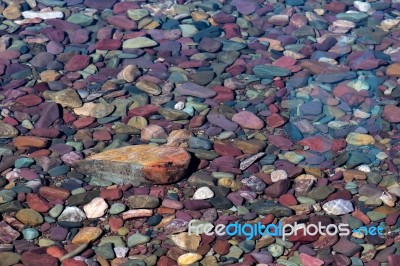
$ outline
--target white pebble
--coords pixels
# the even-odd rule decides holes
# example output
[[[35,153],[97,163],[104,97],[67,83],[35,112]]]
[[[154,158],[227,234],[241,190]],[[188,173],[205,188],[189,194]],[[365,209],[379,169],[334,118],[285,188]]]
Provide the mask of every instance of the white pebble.
[[[185,107],[185,103],[182,101],[180,101],[176,103],[174,107],[174,109],[179,110],[183,110]]]
[[[197,189],[193,196],[193,199],[197,200],[206,199],[212,198],[214,196],[214,192],[208,187],[199,187],[201,188]]]
[[[355,0],[354,5],[359,11],[364,12],[368,12],[371,8],[371,4],[367,2],[356,1]]]
[[[97,197],[83,207],[84,210],[87,217],[88,218],[97,218],[102,217],[105,213],[108,207],[108,205],[104,199],[99,197]]]
[[[363,172],[367,173],[371,172],[371,170],[369,166],[367,165],[361,165],[357,167],[357,169]]]
[[[287,173],[283,170],[276,170],[271,173],[271,180],[272,182],[276,182],[280,180],[287,179],[288,177]]]

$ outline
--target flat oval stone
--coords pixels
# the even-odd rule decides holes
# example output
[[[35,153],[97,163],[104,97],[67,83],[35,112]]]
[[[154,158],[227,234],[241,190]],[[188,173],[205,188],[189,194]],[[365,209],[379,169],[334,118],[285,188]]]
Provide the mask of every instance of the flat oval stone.
[[[185,173],[190,161],[190,155],[182,148],[163,146],[135,145],[106,151],[92,156],[84,160],[76,162],[74,165],[77,171],[87,174],[98,176],[115,183],[152,184],[163,184],[175,182],[181,179]]]

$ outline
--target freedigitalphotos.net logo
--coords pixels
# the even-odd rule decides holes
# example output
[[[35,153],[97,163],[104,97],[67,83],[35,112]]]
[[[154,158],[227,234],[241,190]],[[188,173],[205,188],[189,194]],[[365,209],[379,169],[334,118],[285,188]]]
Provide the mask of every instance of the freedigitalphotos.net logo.
[[[321,235],[329,235],[331,236],[339,234],[339,236],[347,236],[353,233],[368,235],[378,235],[382,236],[384,234],[384,230],[382,227],[378,226],[361,227],[356,229],[350,229],[349,225],[345,223],[335,224],[330,224],[325,226],[320,223],[316,224],[309,224],[307,225],[303,223],[297,224],[297,221],[294,225],[288,224],[281,224],[283,223],[263,225],[260,222],[252,224],[249,223],[241,224],[237,222],[226,225],[222,224],[218,224],[214,227],[211,223],[206,223],[196,220],[190,220],[188,227],[188,231],[189,235],[193,234],[197,235],[201,234],[223,236],[245,236],[247,240],[251,240],[256,236],[266,236],[281,237],[284,241],[290,236],[295,235],[314,236],[318,234]]]

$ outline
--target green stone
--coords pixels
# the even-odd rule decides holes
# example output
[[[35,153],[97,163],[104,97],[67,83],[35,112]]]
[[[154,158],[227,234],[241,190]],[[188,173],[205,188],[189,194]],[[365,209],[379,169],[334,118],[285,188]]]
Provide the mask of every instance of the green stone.
[[[16,212],[22,209],[23,208],[20,202],[16,200],[2,204],[0,204],[0,213],[5,213]]]
[[[259,214],[260,215],[265,215],[272,214],[277,217],[286,217],[292,215],[292,210],[284,206],[274,202],[275,201],[267,200],[258,200],[251,204],[249,208],[253,210]]]
[[[174,121],[177,120],[184,120],[188,118],[189,116],[188,114],[182,111],[169,108],[159,108],[158,112],[168,120]]]
[[[57,166],[49,170],[48,173],[50,176],[55,177],[61,176],[66,174],[70,171],[70,167],[67,165],[59,165],[61,166]]]
[[[385,218],[386,218],[387,215],[385,214],[374,211],[371,211],[367,212],[367,215],[373,222],[381,220]]]
[[[291,74],[291,71],[287,70],[287,69],[275,66],[269,65],[258,65],[253,68],[253,71],[257,77],[262,78],[266,78],[271,79],[278,76],[279,77],[283,77],[287,76]]]
[[[272,245],[268,246],[268,250],[274,258],[275,257],[279,257],[283,254],[284,250],[284,247],[282,245],[276,244],[270,244]]]
[[[231,246],[228,254],[225,255],[226,258],[232,258],[239,259],[242,255],[244,252],[243,250],[236,246]]]
[[[136,37],[138,38],[134,38],[124,41],[123,44],[123,49],[127,49],[132,48],[130,49],[136,48],[138,49],[143,48],[156,46],[158,44],[155,41],[146,37]]]
[[[1,265],[4,266],[10,266],[16,264],[20,261],[21,257],[22,256],[16,253],[12,252],[2,251],[4,252],[0,252],[0,257]]]
[[[144,244],[150,241],[150,237],[139,233],[136,233],[132,235],[127,239],[127,243],[128,247],[132,247],[138,245]]]
[[[95,253],[100,256],[104,258],[105,259],[110,260],[115,258],[115,254],[113,248],[113,244],[111,243],[106,243],[102,245],[95,248]]]
[[[65,207],[61,204],[56,204],[54,207],[49,210],[49,215],[54,218],[57,218],[62,212],[64,208]]]
[[[6,203],[12,201],[17,195],[17,193],[11,190],[1,190],[0,193],[0,204]]]
[[[248,253],[254,250],[255,246],[255,241],[253,240],[246,240],[239,243],[239,248],[240,248],[246,253]]]
[[[75,13],[66,19],[68,20],[67,21],[72,23],[77,24],[84,27],[91,25],[93,22],[93,18],[79,13]]]
[[[101,246],[108,243],[112,243],[115,247],[125,247],[125,243],[120,236],[109,236],[101,238],[101,240],[98,246]]]
[[[33,159],[29,158],[20,158],[16,160],[14,164],[15,168],[26,168],[31,166],[35,161]]]
[[[115,203],[112,205],[111,206],[109,210],[109,213],[113,215],[116,215],[124,211],[125,211],[126,207],[127,206],[121,203]]]
[[[309,192],[308,192],[307,196],[319,202],[324,200],[331,194],[335,191],[335,190],[336,189],[331,186],[321,186],[313,189]]]

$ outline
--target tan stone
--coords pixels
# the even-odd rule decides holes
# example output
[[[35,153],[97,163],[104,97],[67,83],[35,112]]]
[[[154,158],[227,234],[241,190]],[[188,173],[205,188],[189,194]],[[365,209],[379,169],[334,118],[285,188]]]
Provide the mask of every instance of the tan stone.
[[[129,219],[145,217],[149,217],[153,215],[153,210],[149,209],[138,209],[134,210],[130,210],[123,213],[122,214],[122,219],[125,220]]]
[[[21,209],[16,213],[15,217],[24,224],[27,225],[32,226],[36,226],[41,224],[45,221],[44,220],[41,214],[38,212],[32,209]]]
[[[123,70],[118,73],[117,78],[125,80],[127,82],[131,82],[135,81],[139,76],[140,78],[141,73],[140,69],[135,65],[127,65]]]
[[[11,125],[8,124],[0,121],[0,139],[5,138],[13,138],[17,136],[19,132],[18,131],[18,130]]]
[[[40,77],[41,81],[46,82],[54,81],[59,79],[61,76],[61,74],[54,70],[46,70],[40,73]]]
[[[366,173],[362,171],[351,169],[350,169],[343,172],[343,175],[345,182],[350,182],[354,179],[361,180],[365,180],[367,177]]]
[[[17,4],[10,4],[5,8],[3,12],[3,16],[7,19],[11,20],[18,19],[20,16],[21,18],[21,13],[20,6]]]
[[[347,143],[352,145],[357,146],[371,145],[375,143],[375,139],[371,136],[367,134],[365,134],[352,132],[350,133],[349,133],[346,139],[346,141]]]
[[[85,227],[81,229],[80,230],[72,240],[72,243],[75,244],[88,244],[95,240],[102,234],[102,230],[100,228],[96,227]]]
[[[23,148],[30,147],[41,148],[45,147],[47,143],[47,139],[39,137],[29,136],[19,136],[15,138],[14,142],[14,146],[15,146],[18,148]]]
[[[48,90],[43,92],[43,96],[48,100],[54,101],[55,102],[59,104],[63,107],[77,108],[82,106],[82,102],[78,94],[75,90],[71,89],[63,89],[65,90],[57,91],[50,91]]]
[[[400,63],[396,63],[389,65],[386,70],[386,74],[389,76],[394,77],[400,77]]]
[[[178,258],[177,262],[179,266],[186,266],[191,265],[196,262],[202,259],[202,257],[200,254],[196,253],[187,253],[178,257]]]
[[[181,233],[173,235],[168,236],[168,237],[175,245],[184,250],[189,251],[196,251],[198,248],[200,244],[201,239],[200,235],[190,234],[186,232],[181,232]]]
[[[182,178],[185,174],[190,162],[190,154],[182,148],[163,146],[141,145],[135,145],[109,150],[89,157],[74,164],[76,170],[86,174],[100,177],[117,184],[127,183],[131,183],[135,185],[144,184],[166,184],[176,182]]]

